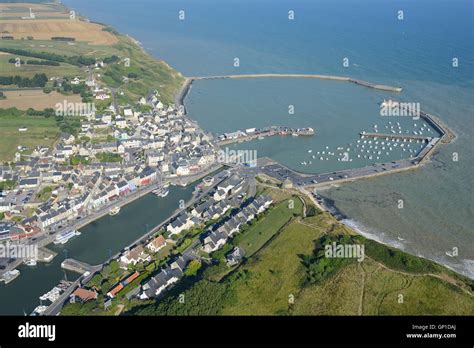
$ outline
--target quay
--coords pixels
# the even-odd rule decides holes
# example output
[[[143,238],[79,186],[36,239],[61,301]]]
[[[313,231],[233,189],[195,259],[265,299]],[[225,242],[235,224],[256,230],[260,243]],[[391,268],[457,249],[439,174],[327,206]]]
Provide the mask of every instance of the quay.
[[[48,263],[52,261],[53,259],[57,254],[57,252],[55,252],[45,247],[42,247],[38,248],[38,261]]]
[[[295,128],[276,126],[272,126],[259,129],[254,128],[248,129],[244,132],[240,131],[229,133],[225,133],[222,135],[218,136],[216,144],[220,146],[235,143],[239,143],[267,137],[279,135],[282,136],[286,136],[290,135],[295,136],[309,136],[314,135],[314,131],[311,127],[305,128]]]
[[[355,79],[349,77],[329,75],[311,74],[281,74],[265,73],[263,74],[252,74],[230,75],[226,75],[187,77],[180,89],[175,98],[175,105],[184,107],[184,101],[192,85],[193,81],[200,80],[236,79],[270,78],[300,78],[313,79],[330,80],[353,83],[357,85],[369,88],[390,92],[395,92],[399,93],[403,89],[399,87],[377,84],[366,81]]]
[[[61,268],[62,268],[69,271],[81,274],[81,275],[87,272],[92,273],[99,271],[102,267],[103,266],[92,266],[84,262],[79,261],[74,259],[65,259],[61,264]]]
[[[381,139],[391,139],[410,140],[421,140],[425,141],[431,137],[421,135],[399,134],[392,134],[376,133],[360,132],[359,134],[362,140],[366,137],[368,138]]]

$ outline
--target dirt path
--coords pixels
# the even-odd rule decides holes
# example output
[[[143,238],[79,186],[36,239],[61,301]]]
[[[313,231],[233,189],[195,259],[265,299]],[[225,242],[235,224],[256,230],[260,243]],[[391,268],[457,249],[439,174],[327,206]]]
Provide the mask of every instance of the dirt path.
[[[362,272],[362,282],[360,298],[359,302],[358,313],[359,316],[363,315],[363,304],[365,292],[366,273],[365,268],[364,270],[362,262],[361,262],[358,263],[358,269],[359,267]]]
[[[451,284],[455,286],[461,290],[468,295],[472,297],[474,296],[474,294],[470,291],[464,287],[460,286],[455,280],[449,277],[443,277],[443,276],[439,274],[429,273],[411,273],[392,269],[382,263],[379,262],[374,259],[367,256],[365,256],[365,257],[370,259],[378,265],[383,268],[389,271],[400,274],[413,277],[419,277],[430,276]]]

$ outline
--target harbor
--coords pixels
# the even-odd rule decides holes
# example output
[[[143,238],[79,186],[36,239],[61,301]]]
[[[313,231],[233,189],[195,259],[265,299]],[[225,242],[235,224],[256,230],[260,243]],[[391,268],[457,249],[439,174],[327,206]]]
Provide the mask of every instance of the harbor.
[[[312,74],[242,74],[240,75],[223,75],[207,76],[187,77],[175,97],[175,105],[184,107],[184,101],[192,85],[193,81],[206,80],[238,79],[272,78],[291,78],[314,79],[339,81],[351,83],[365,87],[388,92],[394,92],[398,93],[402,92],[402,87],[397,87],[373,83],[361,80],[343,76]]]

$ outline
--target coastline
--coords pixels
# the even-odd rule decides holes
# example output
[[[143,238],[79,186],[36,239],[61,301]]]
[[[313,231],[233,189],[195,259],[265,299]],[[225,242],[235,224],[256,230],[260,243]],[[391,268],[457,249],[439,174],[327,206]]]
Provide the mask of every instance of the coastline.
[[[182,105],[186,112],[185,104],[184,104],[186,97],[190,92],[192,86],[193,78],[187,78],[181,87],[181,88],[176,91],[174,100],[177,107],[178,106]],[[140,42],[127,34],[123,34],[135,43],[141,50],[152,58],[158,61],[158,59],[154,57],[142,46]],[[117,206],[124,206],[139,198],[148,193],[153,189],[153,185],[147,188],[148,192],[144,193],[133,199],[129,201],[123,202],[117,202]],[[365,236],[364,231],[354,227],[349,226],[354,232]],[[392,246],[378,239],[373,237],[373,236],[377,237],[377,235],[375,234],[370,238],[382,244]],[[91,223],[96,220],[102,216],[98,216],[93,220],[88,222],[81,227]],[[451,267],[440,262],[433,260],[429,260],[439,263],[444,266],[451,269]],[[352,82],[359,84],[359,83],[352,81],[343,79],[343,81],[347,81]],[[404,249],[397,246],[393,246],[403,251]],[[409,168],[405,170],[411,170],[415,168]],[[192,183],[189,183],[185,185],[186,187]],[[383,174],[393,174],[391,173],[380,173]],[[163,62],[169,66],[167,62],[163,61]],[[422,257],[424,256],[414,255],[418,257]],[[454,270],[454,272],[459,273],[458,271]],[[347,220],[351,220],[349,216]],[[182,76],[180,72],[177,72]],[[343,180],[339,182],[344,182]],[[110,206],[106,208],[111,208]],[[146,236],[140,237],[142,238]],[[381,85],[374,85],[379,86]],[[376,88],[372,87],[370,88]],[[378,88],[383,89],[384,88]]]

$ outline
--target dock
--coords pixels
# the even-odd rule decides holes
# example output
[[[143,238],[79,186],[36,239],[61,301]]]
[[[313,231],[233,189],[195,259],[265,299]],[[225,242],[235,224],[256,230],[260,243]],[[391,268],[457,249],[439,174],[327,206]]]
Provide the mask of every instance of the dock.
[[[52,261],[57,254],[56,252],[52,251],[45,247],[41,247],[39,248],[38,249],[38,261],[48,263]]]
[[[215,143],[219,146],[226,145],[234,143],[240,143],[249,141],[257,139],[261,139],[265,137],[269,137],[278,135],[282,136],[286,136],[290,135],[295,136],[311,136],[315,134],[314,129],[309,127],[305,128],[295,128],[276,126],[272,126],[259,129],[255,129],[247,130],[246,132],[238,131],[230,133],[225,133],[217,137],[217,142]]]
[[[419,140],[426,141],[433,137],[420,135],[402,134],[391,134],[364,132],[359,133],[359,134],[361,138],[362,139],[366,137],[368,138],[379,139],[390,139],[409,140]]]
[[[61,264],[61,268],[70,271],[81,274],[81,275],[87,272],[92,273],[96,272],[102,268],[102,265],[98,266],[92,266],[84,262],[79,261],[74,259],[65,259]]]

